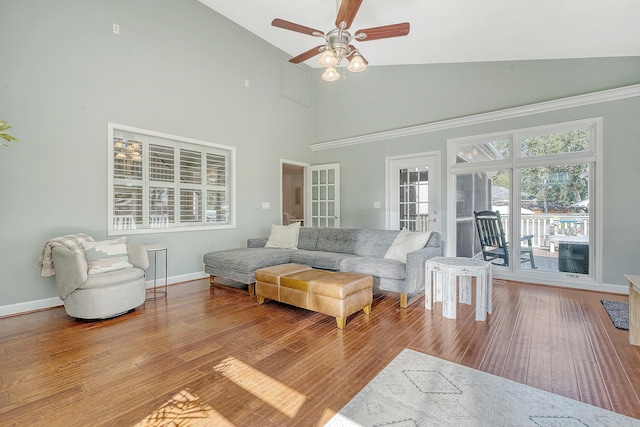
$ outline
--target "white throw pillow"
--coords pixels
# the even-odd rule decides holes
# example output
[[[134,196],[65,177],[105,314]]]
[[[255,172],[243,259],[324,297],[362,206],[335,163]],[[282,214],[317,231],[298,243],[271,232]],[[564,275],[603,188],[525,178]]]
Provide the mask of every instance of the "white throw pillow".
[[[298,237],[301,223],[297,222],[292,224],[284,226],[282,225],[272,225],[269,238],[265,246],[265,248],[297,249]]]
[[[393,259],[401,262],[406,263],[406,257],[409,252],[415,251],[424,247],[429,239],[431,233],[430,231],[420,232],[414,232],[408,231],[406,228],[401,230],[388,250],[385,255],[385,258],[389,259]]]
[[[126,241],[126,237],[116,239],[90,242],[82,242],[83,247],[88,266],[88,274],[95,274],[134,267],[129,261]]]

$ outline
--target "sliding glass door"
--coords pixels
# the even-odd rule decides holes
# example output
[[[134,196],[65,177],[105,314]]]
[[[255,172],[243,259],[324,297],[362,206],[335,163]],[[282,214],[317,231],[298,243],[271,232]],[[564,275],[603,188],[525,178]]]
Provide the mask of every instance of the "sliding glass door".
[[[524,275],[543,283],[557,279],[564,282],[573,280],[592,281],[597,266],[596,235],[596,219],[593,201],[597,199],[595,178],[598,162],[597,139],[600,123],[598,118],[573,122],[512,131],[501,134],[483,135],[449,141],[451,189],[455,188],[455,198],[450,205],[455,213],[455,238],[449,240],[455,248],[453,255],[489,260],[488,252],[504,251],[506,258],[491,258],[496,274],[502,272],[511,277]],[[473,212],[497,211],[504,230],[505,248],[486,248],[481,243]]]

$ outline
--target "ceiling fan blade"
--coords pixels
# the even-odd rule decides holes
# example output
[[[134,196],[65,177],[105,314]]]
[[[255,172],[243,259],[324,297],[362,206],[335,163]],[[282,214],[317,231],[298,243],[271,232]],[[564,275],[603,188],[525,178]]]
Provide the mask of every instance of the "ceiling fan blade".
[[[302,62],[317,55],[322,51],[325,46],[326,45],[320,45],[318,46],[313,48],[297,56],[290,59],[289,62],[297,64]]]
[[[343,29],[349,29],[355,17],[362,2],[362,0],[342,0],[337,16],[335,24],[339,29],[342,22],[346,23]]]
[[[352,58],[353,57],[357,50],[353,45],[349,45],[350,49],[351,47],[351,53],[346,57],[350,62]],[[365,57],[358,51],[359,54],[362,58],[365,64],[367,65],[369,64]]]
[[[272,26],[278,27],[284,29],[301,33],[313,36],[317,36],[319,37],[324,36],[324,32],[308,27],[287,21],[277,18],[272,21]]]
[[[402,23],[390,25],[358,30],[353,37],[359,41],[369,41],[402,36],[406,36],[409,32],[410,28],[410,23]]]

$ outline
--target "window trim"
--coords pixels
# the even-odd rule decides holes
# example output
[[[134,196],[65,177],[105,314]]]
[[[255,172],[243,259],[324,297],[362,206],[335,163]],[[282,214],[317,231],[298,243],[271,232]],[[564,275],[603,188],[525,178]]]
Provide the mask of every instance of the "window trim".
[[[149,130],[131,126],[108,122],[107,155],[108,162],[107,169],[108,176],[107,189],[107,236],[122,235],[149,234],[173,232],[184,232],[236,228],[236,148],[231,146]],[[212,149],[223,150],[229,153],[228,167],[230,168],[228,175],[230,181],[226,186],[229,193],[229,222],[224,224],[218,224],[191,226],[182,226],[162,228],[143,228],[116,230],[114,226],[114,186],[115,182],[114,175],[114,137],[118,131],[133,133],[192,145],[191,149],[198,150],[201,154],[207,152],[196,147],[200,146]],[[149,186],[148,170],[144,170],[142,179],[143,187]],[[143,211],[147,210],[149,201],[143,198]],[[176,190],[175,197],[175,203],[179,203],[178,195]],[[206,165],[201,172],[206,175]]]

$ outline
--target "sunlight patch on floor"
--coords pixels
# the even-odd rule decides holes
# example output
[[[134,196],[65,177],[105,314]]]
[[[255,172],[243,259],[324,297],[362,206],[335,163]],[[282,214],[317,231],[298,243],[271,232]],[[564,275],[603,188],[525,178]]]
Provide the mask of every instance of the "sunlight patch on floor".
[[[336,415],[335,411],[329,408],[326,408],[323,412],[320,420],[319,420],[317,425],[323,425],[325,424]]]
[[[228,357],[213,368],[216,371],[237,385],[289,417],[294,418],[306,399],[305,395],[295,390],[237,359],[233,357]]]
[[[199,402],[199,397],[192,394],[187,390],[183,389],[165,404],[134,426],[137,427],[168,426],[170,425],[195,427],[200,426],[209,426],[234,427],[236,426],[207,404]]]

